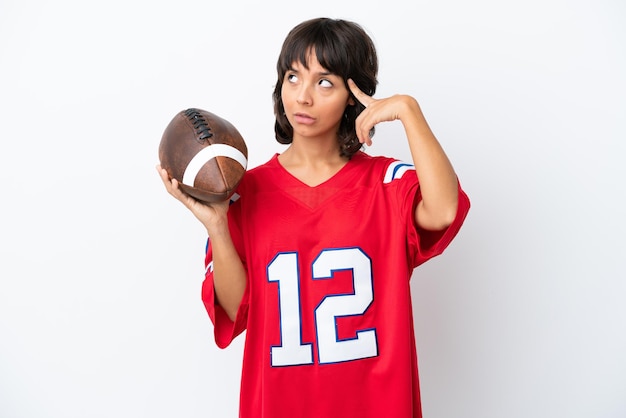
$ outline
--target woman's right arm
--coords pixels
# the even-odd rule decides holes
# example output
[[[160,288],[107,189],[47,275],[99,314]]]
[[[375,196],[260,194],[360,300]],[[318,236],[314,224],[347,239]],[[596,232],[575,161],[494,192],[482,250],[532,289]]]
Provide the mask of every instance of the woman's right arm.
[[[234,322],[246,287],[246,271],[233,243],[228,226],[227,212],[229,205],[229,201],[208,204],[198,201],[181,190],[177,180],[169,178],[167,171],[159,166],[156,167],[168,193],[185,205],[205,227],[210,238],[213,257],[213,272],[216,301],[224,310],[230,319]]]

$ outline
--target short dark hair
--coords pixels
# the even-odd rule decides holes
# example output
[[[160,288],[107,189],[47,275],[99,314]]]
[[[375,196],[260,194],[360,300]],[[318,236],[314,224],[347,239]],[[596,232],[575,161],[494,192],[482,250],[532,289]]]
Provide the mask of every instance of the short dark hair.
[[[360,25],[346,20],[325,18],[317,18],[302,22],[290,31],[283,44],[277,63],[277,81],[273,95],[274,111],[276,119],[275,126],[275,137],[280,144],[290,144],[293,139],[293,129],[285,114],[281,96],[283,80],[287,71],[291,69],[293,63],[298,62],[308,68],[307,56],[313,49],[321,66],[342,78],[347,88],[347,80],[352,79],[360,89],[370,96],[374,95],[377,85],[378,59],[373,41]],[[355,120],[365,107],[355,98],[355,105],[347,107],[338,131],[340,154],[349,158],[362,148],[355,131]],[[370,134],[374,135],[374,128]]]

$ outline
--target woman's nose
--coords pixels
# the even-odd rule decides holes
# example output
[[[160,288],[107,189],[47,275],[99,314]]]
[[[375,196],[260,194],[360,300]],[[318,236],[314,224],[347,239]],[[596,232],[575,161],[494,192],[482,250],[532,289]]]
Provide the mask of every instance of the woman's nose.
[[[307,85],[303,83],[300,87],[300,88],[297,95],[296,100],[299,104],[310,105],[312,102],[312,98],[310,90],[310,86]]]

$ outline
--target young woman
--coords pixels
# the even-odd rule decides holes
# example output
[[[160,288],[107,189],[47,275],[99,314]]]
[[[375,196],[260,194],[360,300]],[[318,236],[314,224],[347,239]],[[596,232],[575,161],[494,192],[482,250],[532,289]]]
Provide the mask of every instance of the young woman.
[[[377,83],[378,60],[372,40],[359,25],[348,21],[323,18],[305,21],[294,28],[285,39],[277,64],[278,78],[274,94],[276,139],[289,148],[244,175],[234,203],[204,204],[183,193],[175,180],[170,180],[164,169],[159,171],[167,191],[186,205],[203,224],[209,234],[202,298],[214,326],[216,344],[223,348],[246,329],[240,400],[240,418],[322,417],[421,417],[419,386],[409,282],[414,268],[444,251],[460,229],[470,204],[444,151],[430,129],[415,98],[405,95],[373,99]],[[375,124],[397,120],[402,122],[413,160],[408,164],[392,158],[370,156],[361,151],[363,144],[371,145]]]

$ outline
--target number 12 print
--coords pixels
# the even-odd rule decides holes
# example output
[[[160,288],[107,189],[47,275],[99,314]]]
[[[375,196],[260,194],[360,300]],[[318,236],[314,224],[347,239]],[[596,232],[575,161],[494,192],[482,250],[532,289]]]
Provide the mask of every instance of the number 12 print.
[[[324,249],[312,264],[312,280],[332,280],[334,271],[345,270],[352,270],[354,293],[348,294],[327,295],[315,309],[315,323],[319,363],[324,364],[349,361],[378,356],[378,351],[376,329],[356,330],[356,338],[339,340],[337,333],[336,318],[341,317],[363,315],[367,310],[373,301],[373,282],[370,258],[359,248]],[[284,366],[314,364],[312,343],[304,343],[302,339],[301,308],[299,286],[298,252],[278,253],[268,267],[268,282],[278,282],[278,292],[280,315],[281,345],[271,347],[271,366]]]

